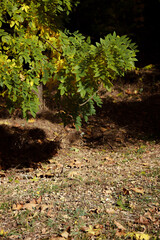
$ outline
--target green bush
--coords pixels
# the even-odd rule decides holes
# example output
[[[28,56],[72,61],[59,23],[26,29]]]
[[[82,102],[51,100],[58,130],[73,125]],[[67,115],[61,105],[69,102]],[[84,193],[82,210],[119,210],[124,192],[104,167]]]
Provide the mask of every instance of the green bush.
[[[81,125],[81,119],[84,118],[86,122],[89,116],[95,113],[95,103],[99,106],[103,103],[98,95],[98,91],[100,84],[109,91],[112,85],[111,80],[115,79],[118,75],[121,76],[128,70],[132,69],[136,60],[136,45],[132,43],[126,36],[119,37],[115,33],[107,35],[104,39],[100,39],[100,42],[93,45],[90,40],[81,35],[78,31],[71,34],[69,31],[62,31],[62,27],[63,18],[68,15],[71,10],[73,5],[71,0],[40,0],[36,1],[14,0],[10,1],[6,0],[2,0],[0,4],[0,65],[0,80],[1,94],[6,100],[9,109],[20,107],[23,112],[24,118],[30,112],[34,118],[39,108],[38,87],[41,84],[48,84],[51,82],[56,82],[56,91],[57,101],[62,103],[63,109],[62,115],[65,122],[66,116],[72,116],[77,128]]]

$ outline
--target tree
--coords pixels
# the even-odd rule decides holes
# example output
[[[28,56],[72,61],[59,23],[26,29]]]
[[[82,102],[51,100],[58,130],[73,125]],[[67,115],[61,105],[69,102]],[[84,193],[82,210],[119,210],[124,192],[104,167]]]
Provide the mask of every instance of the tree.
[[[111,80],[116,78],[119,75],[124,75],[124,72],[133,68],[136,60],[136,45],[126,36],[120,37],[115,33],[107,35],[104,39],[100,39],[100,43],[91,44],[90,38],[86,38],[77,31],[73,33],[63,29],[63,18],[67,17],[72,8],[73,4],[77,4],[77,1],[65,0],[34,0],[30,1],[24,0],[2,0],[0,4],[0,36],[1,40],[0,45],[0,79],[1,95],[7,99],[7,105],[10,110],[14,108],[20,107],[25,118],[30,112],[34,118],[39,108],[38,88],[42,84],[49,84],[54,83],[56,87],[55,95],[57,100],[63,107],[62,115],[64,122],[67,116],[72,116],[77,128],[81,123],[82,117],[87,121],[89,115],[95,114],[95,102],[99,107],[102,103],[98,91],[100,84],[109,91],[112,85]]]

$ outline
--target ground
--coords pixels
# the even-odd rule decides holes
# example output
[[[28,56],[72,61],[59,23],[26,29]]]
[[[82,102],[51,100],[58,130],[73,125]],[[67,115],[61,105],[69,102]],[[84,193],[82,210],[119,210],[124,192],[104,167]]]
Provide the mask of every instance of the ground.
[[[23,239],[27,240],[34,239],[44,240],[91,239],[160,239],[160,141],[160,73],[158,69],[152,66],[148,68],[135,71],[115,83],[114,87],[110,93],[101,90],[101,96],[103,100],[103,107],[97,109],[97,115],[90,117],[89,122],[83,125],[79,133],[74,129],[73,125],[69,125],[64,128],[60,120],[56,118],[55,112],[47,110],[39,114],[36,119],[25,120],[20,118],[16,114],[9,117],[6,111],[2,108],[0,112],[0,230],[0,239]]]

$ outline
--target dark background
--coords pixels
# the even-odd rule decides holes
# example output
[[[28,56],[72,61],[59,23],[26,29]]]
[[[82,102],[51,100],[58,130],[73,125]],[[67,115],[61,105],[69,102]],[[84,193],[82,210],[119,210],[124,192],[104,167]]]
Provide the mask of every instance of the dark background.
[[[118,35],[126,35],[130,37],[133,41],[137,43],[139,51],[138,56],[138,61],[137,66],[144,66],[150,64],[160,64],[160,1],[158,0],[104,0],[96,1],[98,0],[80,0],[80,3],[77,8],[74,9],[71,15],[70,20],[66,25],[72,32],[78,30],[86,36],[90,36],[93,43],[99,40],[100,37],[104,37],[109,33],[113,33],[115,30]]]

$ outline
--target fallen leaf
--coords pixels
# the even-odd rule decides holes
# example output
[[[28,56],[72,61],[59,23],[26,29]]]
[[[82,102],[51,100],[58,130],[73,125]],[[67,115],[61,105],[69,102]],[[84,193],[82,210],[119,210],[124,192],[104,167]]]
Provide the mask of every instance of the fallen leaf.
[[[82,162],[75,159],[76,160],[71,160],[69,164],[68,165],[69,167],[74,168],[81,168],[83,164],[82,163]]]
[[[0,171],[0,177],[5,177],[6,176],[4,172],[2,171]]]
[[[85,232],[89,235],[93,236],[97,236],[100,235],[100,234],[102,230],[102,228],[96,228],[91,225],[88,226],[90,227],[83,227],[82,226],[81,231]]]
[[[100,130],[103,132],[106,132],[107,130],[107,128],[101,127],[100,126]]]
[[[136,239],[139,240],[148,240],[152,237],[150,235],[143,233],[135,233]]]
[[[13,210],[21,210],[22,209],[24,205],[19,203],[15,204],[13,204],[12,209]]]
[[[53,236],[50,238],[48,239],[50,240],[67,240],[63,237]]]
[[[148,225],[150,223],[149,219],[145,218],[147,217],[142,216],[141,215],[137,221],[137,223],[145,225]]]
[[[33,204],[37,204],[37,200],[34,198],[28,203]],[[27,204],[27,203],[26,202],[26,204]]]
[[[45,204],[42,204],[40,207],[42,213],[44,213],[47,208],[48,210],[50,206]]]
[[[42,200],[42,196],[41,196],[36,200],[37,204],[40,204]]]
[[[134,238],[136,240],[150,240],[151,239],[151,235],[145,234],[146,233],[136,232],[130,232],[126,234],[127,237],[131,237],[133,239]]]
[[[6,232],[5,232],[2,228],[0,231],[0,236],[4,236],[8,233]]]
[[[29,123],[34,123],[36,120],[32,118],[33,119],[29,119],[28,122]]]
[[[125,195],[129,195],[129,190],[125,188],[123,188],[123,194]]]
[[[42,230],[42,234],[45,234],[47,230],[48,229],[44,228]]]
[[[106,212],[109,214],[114,214],[116,211],[114,209],[110,208],[111,209],[106,209]]]
[[[72,178],[79,175],[78,174],[76,171],[70,171],[68,174],[68,178]]]
[[[126,235],[125,231],[120,229],[117,229],[116,234],[115,234],[117,237],[121,237]]]
[[[65,231],[60,234],[63,238],[67,239],[69,237],[69,233],[66,231]]]
[[[146,212],[145,215],[145,217],[151,220],[152,221],[156,220],[151,216],[150,212]]]
[[[26,209],[31,211],[35,210],[35,209],[37,205],[36,203],[26,203],[25,205],[24,203],[23,209]]]
[[[114,220],[114,224],[118,227],[117,228],[124,231],[125,229],[126,231],[126,228],[122,226],[119,222],[115,221]]]
[[[142,188],[131,188],[131,190],[135,192],[140,194],[144,194],[144,189]]]
[[[90,209],[89,212],[94,213],[98,213],[96,214],[100,213],[100,209],[96,208],[94,209]]]

